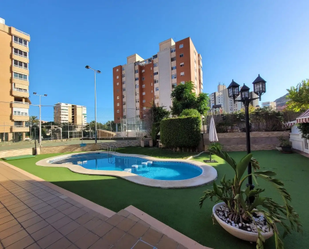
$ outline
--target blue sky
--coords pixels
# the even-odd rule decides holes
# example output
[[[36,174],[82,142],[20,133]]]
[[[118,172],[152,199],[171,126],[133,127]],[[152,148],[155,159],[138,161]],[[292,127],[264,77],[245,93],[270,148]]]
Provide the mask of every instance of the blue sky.
[[[165,0],[149,1],[126,1],[34,0],[28,1],[20,0],[8,1],[0,0],[0,16],[6,20],[6,24],[31,34],[30,51],[30,92],[47,93],[48,97],[42,99],[42,120],[53,120],[53,105],[58,102],[86,105],[88,112],[88,121],[94,120],[94,88],[92,71],[84,69],[87,64],[103,72],[97,76],[98,122],[113,120],[113,97],[112,68],[126,63],[127,56],[137,53],[144,58],[150,57],[159,51],[159,43],[171,37],[176,41],[190,36],[203,59],[204,92],[209,93],[216,91],[219,82],[228,86],[232,79],[241,85],[245,83],[252,89],[252,83],[259,73],[267,82],[267,93],[262,97],[262,101],[272,101],[286,93],[286,89],[308,78],[309,36],[308,0],[287,1],[283,0],[233,0],[169,1]],[[38,115],[38,107],[31,107],[30,115]],[[31,94],[30,98],[33,104],[38,104],[38,97]]]

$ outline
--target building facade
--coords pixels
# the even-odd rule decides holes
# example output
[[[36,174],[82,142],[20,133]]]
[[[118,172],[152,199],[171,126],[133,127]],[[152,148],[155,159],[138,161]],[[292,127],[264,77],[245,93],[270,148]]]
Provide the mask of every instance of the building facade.
[[[24,140],[27,132],[29,132],[29,103],[30,105],[29,96],[29,49],[30,35],[23,32],[13,27],[7,26],[4,19],[0,18],[0,100],[0,141],[17,141]]]
[[[263,102],[262,105],[264,107],[269,107],[270,109],[275,110],[277,109],[276,102]]]
[[[120,123],[122,119],[141,119],[145,116],[144,111],[151,107],[153,102],[158,106],[163,106],[170,110],[172,104],[171,91],[178,85],[190,81],[194,83],[196,95],[201,93],[203,88],[202,59],[201,55],[197,52],[195,47],[190,37],[176,42],[172,39],[165,40],[159,44],[159,52],[148,59],[144,59],[137,54],[127,57],[127,64],[113,67],[114,108],[114,123]]]
[[[233,99],[228,97],[228,90],[224,84],[222,84],[218,83],[218,91],[213,93],[209,95],[209,101],[210,101],[209,105],[212,110],[218,113],[230,113],[237,112],[244,108],[244,106],[242,102],[236,102],[234,103]],[[259,99],[254,99],[250,104],[251,106],[258,107],[259,103]],[[256,98],[258,97],[254,92],[250,92],[250,98]],[[240,99],[240,95],[237,99],[238,100]]]
[[[64,103],[56,103],[54,107],[54,122],[58,124],[67,123],[69,123],[74,124],[79,126],[83,126],[87,124],[87,111],[85,106],[76,105]]]

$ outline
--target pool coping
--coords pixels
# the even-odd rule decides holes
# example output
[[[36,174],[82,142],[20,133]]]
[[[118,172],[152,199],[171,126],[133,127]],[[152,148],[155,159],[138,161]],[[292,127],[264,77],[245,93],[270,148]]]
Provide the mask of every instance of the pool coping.
[[[82,153],[74,153],[66,155],[46,158],[37,162],[36,165],[40,166],[51,167],[62,167],[67,168],[73,172],[82,174],[93,175],[99,175],[119,177],[126,180],[142,185],[151,187],[168,188],[181,188],[194,187],[204,185],[213,181],[217,179],[217,171],[211,166],[200,162],[181,159],[164,159],[156,158],[148,156],[135,154],[128,154],[113,152],[107,152],[101,151],[99,152],[87,152],[81,154],[94,154],[92,153],[105,154],[110,153],[110,154],[118,156],[133,157],[137,157],[151,161],[162,161],[179,162],[188,163],[198,167],[202,169],[202,173],[196,177],[184,180],[157,180],[144,177],[129,172],[121,171],[93,170],[84,168],[78,165],[70,163],[60,164],[55,164],[49,163],[49,161],[58,158],[67,158],[73,155],[77,155]]]

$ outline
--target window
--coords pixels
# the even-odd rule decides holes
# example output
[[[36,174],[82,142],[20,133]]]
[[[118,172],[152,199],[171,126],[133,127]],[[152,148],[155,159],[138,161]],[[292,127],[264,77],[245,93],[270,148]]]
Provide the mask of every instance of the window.
[[[143,69],[142,72],[143,73],[146,71]]]
[[[123,88],[123,91],[125,91],[125,88]]]
[[[183,61],[181,64],[180,62],[180,67],[183,67],[184,65]]]
[[[154,75],[158,75],[158,72],[154,72]]]
[[[154,80],[155,85],[157,82],[158,84],[158,80]]]
[[[142,95],[145,95],[145,92],[143,92]]]
[[[14,66],[19,67],[24,69],[28,69],[28,64],[17,60],[15,60],[13,61],[14,65]]]
[[[157,54],[153,56],[153,59],[157,58]]]
[[[172,60],[170,61],[175,61],[176,59],[176,57],[174,57],[170,59]]]
[[[177,49],[173,48],[171,49],[171,53],[175,52],[176,50]]]
[[[185,84],[185,81],[181,81],[181,84]]]
[[[175,70],[176,68],[176,66],[174,66],[170,68],[172,69],[170,70]]]
[[[143,110],[146,110],[146,107],[143,107]]]
[[[117,106],[119,106],[119,103],[117,103]]]
[[[135,88],[139,88],[139,85],[137,84],[136,83]]]
[[[119,79],[119,76],[116,76],[117,79]]]
[[[186,73],[182,72],[180,74],[181,76],[185,76],[183,75]]]
[[[28,76],[26,75],[14,72],[14,78],[23,80],[27,80]]]
[[[172,84],[172,88],[174,88],[178,85],[175,83],[174,83]]]
[[[142,88],[145,88],[145,84],[144,85],[143,83]]]
[[[146,78],[142,77],[142,81],[146,80],[144,79]]]
[[[170,77],[173,79],[176,79],[176,77],[177,79],[176,74],[174,74]]]
[[[157,87],[156,86],[155,91],[159,91],[159,87]]]
[[[138,81],[139,79],[140,78],[135,78],[135,81]]]
[[[125,84],[125,82],[124,80],[122,84]]]
[[[183,48],[183,44],[180,44],[179,47],[180,49]]]
[[[126,69],[122,68],[122,72],[123,71]]]
[[[116,70],[118,73],[118,68]]]
[[[14,36],[14,42],[24,46],[28,47],[28,41],[25,40],[21,38]]]
[[[157,63],[152,64],[155,66],[153,67],[157,67]]]
[[[138,73],[138,70],[135,70],[135,73]]]
[[[117,96],[117,99],[119,99],[119,96]]]
[[[116,85],[117,85],[118,87],[119,83],[118,81]]]
[[[28,53],[18,49],[14,48],[14,54],[20,56],[28,58],[26,57],[28,57]]]
[[[118,113],[121,111],[117,110],[117,114]]]
[[[183,54],[180,54],[180,57],[183,57]]]
[[[145,101],[147,100],[143,100],[143,103],[147,102]]]

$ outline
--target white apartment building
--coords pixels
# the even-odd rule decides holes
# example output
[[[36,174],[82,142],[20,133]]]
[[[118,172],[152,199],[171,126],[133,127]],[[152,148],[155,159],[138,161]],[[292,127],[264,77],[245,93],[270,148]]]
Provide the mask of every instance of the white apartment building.
[[[76,105],[64,103],[56,103],[54,107],[54,122],[59,124],[64,123],[71,123],[77,125],[83,125],[83,126],[87,124],[87,110],[85,106]]]

